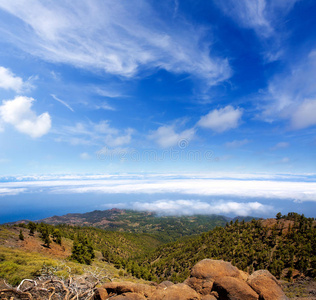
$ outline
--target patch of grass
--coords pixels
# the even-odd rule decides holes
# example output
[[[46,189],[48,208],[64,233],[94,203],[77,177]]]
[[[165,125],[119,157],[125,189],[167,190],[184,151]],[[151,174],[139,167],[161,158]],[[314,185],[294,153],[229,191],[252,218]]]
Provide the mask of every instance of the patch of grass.
[[[12,231],[12,229],[10,230],[4,226],[0,226],[0,240],[6,240],[10,238],[10,237],[14,237],[17,238],[18,236],[18,234]]]
[[[71,262],[66,262],[65,264],[61,261],[47,257],[38,253],[25,252],[21,250],[17,249],[13,249],[0,246],[0,278],[4,279],[12,285],[18,285],[22,279],[29,278],[33,278],[40,275],[43,265],[50,266],[54,266],[63,265],[60,270],[59,273],[60,276],[64,276],[68,275],[66,265],[71,268],[71,274],[82,274],[83,272],[82,266],[78,264]]]

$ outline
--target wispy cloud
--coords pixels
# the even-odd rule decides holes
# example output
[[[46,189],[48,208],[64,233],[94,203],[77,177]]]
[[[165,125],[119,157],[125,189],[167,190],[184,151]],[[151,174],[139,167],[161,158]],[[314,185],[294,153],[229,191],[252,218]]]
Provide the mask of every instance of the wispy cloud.
[[[282,158],[280,162],[283,163],[289,163],[290,161],[291,160],[287,157],[283,157],[285,158]]]
[[[59,1],[50,2],[30,1],[23,0],[18,2],[0,0],[0,7],[4,10],[22,21],[20,26],[11,27],[3,21],[1,25],[10,35],[10,40],[25,51],[49,61],[66,63],[82,68],[103,70],[108,73],[128,77],[135,76],[144,66],[147,70],[160,68],[175,73],[188,73],[200,78],[205,79],[208,85],[213,85],[230,77],[231,70],[227,59],[209,55],[211,46],[209,42],[205,43],[203,38],[205,31],[204,27],[193,26],[182,18],[178,18],[172,22],[167,22],[161,18],[148,2],[140,0],[130,1],[93,1],[76,3]],[[174,11],[169,11],[171,18]]]
[[[106,145],[112,147],[116,147],[128,144],[132,141],[132,136],[135,132],[135,130],[131,128],[120,130],[111,126],[108,120],[103,120],[98,123],[90,122],[79,122],[72,126],[64,126],[57,131],[58,136],[55,141],[68,142],[74,145],[95,145],[102,146]]]
[[[74,112],[73,108],[67,103],[64,101],[60,99],[56,96],[53,94],[50,95],[54,98],[54,99],[62,104],[66,107],[73,112]]]
[[[294,129],[301,129],[316,125],[316,99],[310,100],[312,99],[305,99],[297,108],[297,110],[293,113],[291,121],[291,124]]]
[[[226,15],[236,22],[241,28],[245,28],[253,30],[261,43],[262,49],[261,53],[265,62],[271,62],[284,58],[286,55],[286,50],[284,44],[289,33],[284,31],[286,30],[284,24],[287,21],[285,17],[293,8],[296,2],[301,0],[272,0],[274,1],[266,0],[229,0],[225,1],[217,0],[215,2]]]
[[[12,124],[18,131],[26,134],[34,138],[38,138],[48,133],[51,127],[51,119],[50,114],[46,112],[41,114],[37,116],[35,112],[32,110],[32,106],[35,100],[32,98],[20,96],[10,100],[3,101],[0,107],[0,117],[4,123]]]
[[[287,142],[280,142],[278,143],[274,146],[269,149],[272,150],[274,151],[275,150],[283,149],[289,147],[290,144]]]
[[[117,98],[126,97],[125,95],[115,89],[109,89],[111,88],[106,89],[104,88],[96,87],[94,90],[96,94],[97,94],[104,97],[109,98]]]
[[[105,110],[116,111],[116,108],[115,108],[107,103],[108,102],[103,102],[99,104],[94,106],[94,108],[98,110],[100,109]]]
[[[220,109],[215,109],[211,111],[206,115],[201,117],[197,125],[204,128],[212,129],[212,130],[220,133],[225,131],[231,129],[238,127],[239,125],[242,114],[242,110],[238,108],[233,108],[233,107],[229,105],[225,107]]]
[[[216,1],[221,9],[229,16],[235,20],[239,24],[243,27],[250,28],[254,29],[258,34],[265,37],[271,35],[273,32],[273,28],[270,23],[268,19],[269,15],[267,13],[267,1],[263,0],[254,1],[250,0],[229,0],[224,2],[219,0],[220,1]]]
[[[0,196],[11,196],[20,194],[28,190],[24,188],[0,188]]]
[[[248,139],[245,139],[241,140],[233,140],[235,141],[225,143],[225,146],[229,148],[234,148],[243,147],[241,146],[248,144],[250,141]]]
[[[82,153],[80,154],[80,158],[84,160],[88,160],[92,158],[91,157],[87,152]]]
[[[288,70],[274,77],[269,84],[267,93],[264,97],[264,101],[261,107],[259,107],[262,111],[260,117],[266,121],[271,122],[281,119],[289,120],[290,127],[293,129],[301,129],[316,125],[315,117],[316,109],[316,86],[314,80],[316,73],[316,51],[314,50],[297,62],[290,66]]]
[[[276,23],[280,21],[280,18],[287,14],[293,7],[296,2],[301,0],[289,0],[285,1],[281,0],[275,0],[271,1],[265,0],[228,0],[224,2],[219,0],[215,2],[218,4],[218,5],[225,13],[227,15],[236,21],[236,23],[243,27],[253,29],[257,35],[263,38],[267,38],[274,34],[275,34],[275,28]]]

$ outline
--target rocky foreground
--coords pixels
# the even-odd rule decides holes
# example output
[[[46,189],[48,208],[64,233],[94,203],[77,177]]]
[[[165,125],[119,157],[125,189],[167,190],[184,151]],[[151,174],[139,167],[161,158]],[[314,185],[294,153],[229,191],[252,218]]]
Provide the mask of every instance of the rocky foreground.
[[[71,299],[78,299],[103,300],[107,299],[116,300],[143,300],[147,299],[156,300],[215,300],[219,299],[250,300],[276,300],[287,299],[281,287],[276,279],[271,273],[266,270],[259,270],[250,275],[242,271],[231,265],[231,263],[220,260],[204,259],[195,265],[191,271],[191,276],[182,283],[174,284],[170,281],[166,281],[159,284],[153,283],[147,284],[143,284],[128,282],[112,282],[106,283],[92,290],[82,290],[76,294],[74,290],[69,287],[66,282],[61,282],[60,280],[52,279],[40,284],[28,285],[28,288],[6,289],[0,290],[0,299],[8,299],[12,300],[17,299],[46,299],[53,300],[62,299],[66,300]]]
[[[146,299],[159,300],[165,299],[172,300],[224,300],[228,299],[241,300],[276,300],[287,299],[278,282],[274,276],[266,270],[259,270],[250,275],[244,272],[239,270],[228,262],[208,259],[204,259],[198,263],[192,268],[191,275],[184,283],[174,284],[168,281],[160,283],[159,285],[153,285],[139,284],[127,282],[113,282],[104,284],[102,287],[98,288],[93,299],[105,300],[106,299],[121,300],[125,299],[136,300],[142,300]]]

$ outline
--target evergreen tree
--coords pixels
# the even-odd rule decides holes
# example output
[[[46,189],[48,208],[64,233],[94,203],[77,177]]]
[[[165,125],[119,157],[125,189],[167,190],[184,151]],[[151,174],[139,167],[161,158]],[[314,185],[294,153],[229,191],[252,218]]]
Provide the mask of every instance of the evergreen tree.
[[[20,228],[19,238],[20,240],[24,240],[24,236],[22,231]]]
[[[34,235],[35,231],[37,227],[37,225],[33,222],[29,222],[27,226],[30,230],[30,234],[29,232],[30,235]]]
[[[54,229],[53,233],[52,235],[54,240],[57,244],[61,245],[61,234],[59,230],[60,229]]]
[[[41,233],[40,237],[44,243],[44,246],[49,248],[52,241],[51,242],[50,236],[49,229],[48,225],[41,223],[39,229],[40,233]]]
[[[72,252],[71,258],[76,261],[83,264],[91,264],[92,260],[95,256],[93,247],[91,242],[87,238],[83,236],[78,234],[75,238],[73,243]]]

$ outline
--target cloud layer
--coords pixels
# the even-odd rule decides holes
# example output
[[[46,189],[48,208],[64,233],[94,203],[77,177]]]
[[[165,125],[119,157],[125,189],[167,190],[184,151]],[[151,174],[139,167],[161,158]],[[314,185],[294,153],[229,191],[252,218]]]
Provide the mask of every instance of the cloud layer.
[[[18,96],[12,100],[8,100],[4,101],[0,107],[0,117],[3,122],[13,125],[17,130],[30,136],[33,138],[38,138],[48,133],[51,127],[51,119],[50,115],[46,112],[40,115],[36,115],[36,113],[32,110],[32,106],[35,100],[32,98],[22,96]]]
[[[116,194],[158,194],[167,193],[183,195],[225,197],[240,198],[244,197],[249,198],[257,198],[285,200],[291,200],[300,202],[309,201],[316,201],[316,182],[291,181],[259,179],[216,179],[208,177],[203,178],[197,175],[185,178],[174,177],[162,175],[160,176],[132,176],[109,176],[102,179],[98,177],[90,177],[90,179],[84,179],[79,176],[68,180],[66,176],[61,180],[52,180],[44,181],[42,180],[14,182],[0,182],[0,188],[9,189],[13,189],[22,188],[30,191],[38,189],[45,189],[47,193],[65,194],[72,193],[93,193]]]
[[[173,200],[166,199],[150,202],[137,202],[133,203],[132,207],[136,210],[147,211],[152,211],[164,215],[186,215],[201,214],[205,215],[216,214],[232,214],[240,216],[245,216],[255,214],[259,214],[263,215],[271,213],[272,207],[268,205],[264,205],[258,202],[238,202],[230,201],[226,202],[222,201],[213,201],[209,203],[198,200]]]

